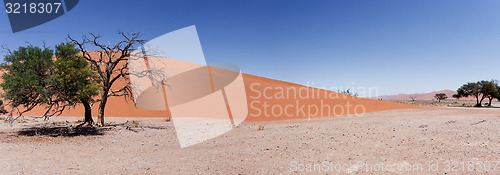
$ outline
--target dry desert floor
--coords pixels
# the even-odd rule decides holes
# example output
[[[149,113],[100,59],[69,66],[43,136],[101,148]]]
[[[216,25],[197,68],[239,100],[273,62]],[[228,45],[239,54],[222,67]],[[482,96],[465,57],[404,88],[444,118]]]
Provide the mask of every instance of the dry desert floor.
[[[450,107],[440,108],[405,109],[367,113],[361,116],[346,116],[262,122],[245,122],[236,128],[218,137],[196,145],[185,148],[179,148],[173,124],[162,118],[105,118],[110,125],[104,128],[73,128],[79,118],[73,117],[54,117],[47,121],[27,118],[13,123],[0,122],[0,174],[297,174],[450,174],[462,173],[471,174],[500,174],[500,108],[466,108]],[[258,130],[263,124],[265,130]]]

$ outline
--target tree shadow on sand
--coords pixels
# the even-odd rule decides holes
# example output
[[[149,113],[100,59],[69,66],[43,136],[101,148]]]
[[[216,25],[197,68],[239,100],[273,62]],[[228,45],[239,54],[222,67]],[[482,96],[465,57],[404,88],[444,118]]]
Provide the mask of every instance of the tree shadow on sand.
[[[81,127],[61,126],[40,126],[36,127],[32,127],[23,129],[17,132],[18,135],[25,136],[41,136],[62,137],[68,137],[85,136],[89,136],[104,135],[105,130],[106,131],[111,129],[110,128],[106,128],[86,127]]]

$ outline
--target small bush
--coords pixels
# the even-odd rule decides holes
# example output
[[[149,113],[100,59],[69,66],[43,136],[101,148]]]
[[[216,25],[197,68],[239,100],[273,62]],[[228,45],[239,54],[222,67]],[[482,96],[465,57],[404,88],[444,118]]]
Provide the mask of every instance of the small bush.
[[[138,128],[139,127],[139,123],[137,121],[133,120],[132,119],[132,123],[134,128]]]
[[[262,125],[259,125],[259,129],[257,130],[264,130],[265,125],[264,124],[260,124]]]

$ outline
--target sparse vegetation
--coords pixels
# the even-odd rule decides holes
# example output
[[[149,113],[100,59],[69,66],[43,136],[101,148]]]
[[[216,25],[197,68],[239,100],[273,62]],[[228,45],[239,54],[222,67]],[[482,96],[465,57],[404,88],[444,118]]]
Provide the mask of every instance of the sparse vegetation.
[[[482,91],[484,95],[489,101],[487,104],[487,106],[491,106],[493,98],[499,98],[499,90],[498,81],[496,80],[492,80],[490,81],[481,81],[482,87]]]
[[[340,90],[337,92],[344,94],[345,94],[356,97],[358,96],[358,93],[355,93],[353,92],[349,89],[348,89],[344,91],[340,91]]]
[[[265,129],[265,125],[263,124],[259,125],[258,131],[259,130],[264,130]]]
[[[470,82],[463,85],[457,90],[457,94],[454,94],[453,97],[458,99],[462,97],[467,97],[471,96],[475,97],[476,101],[476,103],[475,107],[482,107],[482,103],[484,99],[488,99],[490,103],[487,103],[487,106],[491,106],[491,101],[495,98],[500,100],[500,94],[499,90],[500,88],[497,80],[493,80],[489,81],[482,80],[474,83],[475,82]]]
[[[415,101],[416,100],[416,96],[414,96],[410,97],[411,102],[412,101]]]
[[[437,102],[441,102],[441,100],[444,100],[448,98],[446,94],[442,93],[437,93],[439,94],[435,94],[435,98],[439,101]]]

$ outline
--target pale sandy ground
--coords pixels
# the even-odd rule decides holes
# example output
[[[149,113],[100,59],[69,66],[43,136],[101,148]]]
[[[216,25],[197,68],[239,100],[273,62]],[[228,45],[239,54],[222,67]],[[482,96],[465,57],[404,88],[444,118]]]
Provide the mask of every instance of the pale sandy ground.
[[[348,116],[255,123],[244,123],[237,128],[223,135],[200,144],[181,149],[178,144],[172,123],[153,118],[106,118],[108,122],[112,121],[117,124],[98,131],[94,130],[42,133],[31,130],[21,135],[18,131],[40,124],[41,122],[16,123],[11,126],[3,121],[0,125],[0,174],[269,174],[273,173],[280,174],[342,174],[346,173],[367,174],[451,174],[462,173],[475,174],[481,173],[500,174],[500,108],[485,109],[465,108],[426,108],[385,111],[364,114],[363,116]],[[51,122],[70,120],[69,124],[57,123],[53,126],[67,126],[79,118],[62,117],[51,119]],[[476,164],[475,169],[468,166],[467,161],[490,162],[490,171],[484,171],[484,164]],[[438,163],[438,172],[429,171],[429,162]],[[308,167],[316,165],[315,172],[308,172]],[[257,130],[262,123],[266,126],[261,132]],[[447,165],[454,167],[458,172],[453,172]],[[89,133],[94,135],[74,135],[79,133]],[[366,162],[362,167],[359,161]],[[137,120],[138,125],[130,120]],[[379,168],[383,163],[385,168]]]

